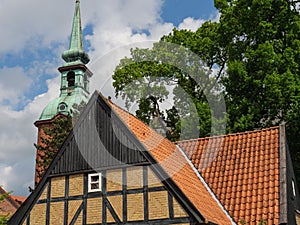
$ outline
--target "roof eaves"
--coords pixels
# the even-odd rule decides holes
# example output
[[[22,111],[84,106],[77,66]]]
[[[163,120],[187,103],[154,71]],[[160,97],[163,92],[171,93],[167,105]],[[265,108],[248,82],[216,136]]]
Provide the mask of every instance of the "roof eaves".
[[[228,212],[224,207],[216,196],[208,185],[205,181],[204,179],[187,156],[184,152],[179,145],[176,144],[177,147],[179,151],[183,156],[191,167],[192,169],[195,173],[201,182],[205,187],[206,189],[212,197],[217,203],[220,207],[224,213],[226,215],[233,225],[237,225],[237,224],[233,219]]]

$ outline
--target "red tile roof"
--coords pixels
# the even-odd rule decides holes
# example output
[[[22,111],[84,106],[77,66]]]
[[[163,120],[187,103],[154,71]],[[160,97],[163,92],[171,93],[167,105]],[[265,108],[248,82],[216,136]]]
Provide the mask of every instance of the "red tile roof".
[[[13,195],[10,197],[14,200],[20,205],[27,199],[27,197],[21,196],[17,196]]]
[[[192,164],[189,164],[189,160],[185,157],[184,153],[179,150],[176,145],[154,131],[134,116],[109,101],[108,101],[112,108],[123,121],[151,154],[154,158],[162,167],[176,184],[204,217],[207,221],[219,224],[227,225],[233,222],[226,212],[215,198],[213,194],[201,179],[195,172]]]
[[[265,220],[269,224],[279,224],[280,206],[279,200],[280,198],[280,183],[279,172],[280,170],[279,127],[272,127],[272,128],[249,132],[233,134],[225,136],[217,137],[202,138],[194,140],[181,141],[176,143],[186,152],[188,157],[192,162],[221,202],[237,222],[243,220],[249,224],[258,224],[261,219]]]
[[[4,201],[0,202],[0,216],[7,215],[12,215],[19,207],[25,199],[24,197],[14,196],[12,196],[8,195],[8,196]],[[5,194],[5,195],[8,194],[1,186],[0,188],[0,195]]]

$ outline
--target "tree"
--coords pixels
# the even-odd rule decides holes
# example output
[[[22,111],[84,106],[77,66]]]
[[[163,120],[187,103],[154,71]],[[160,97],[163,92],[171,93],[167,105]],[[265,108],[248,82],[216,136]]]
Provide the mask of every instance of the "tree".
[[[9,218],[9,214],[5,215],[0,216],[0,225],[6,225]],[[0,203],[4,201],[5,199],[9,197],[9,193],[8,193],[4,192],[6,193],[0,194]],[[1,207],[0,209],[0,213],[2,211]]]
[[[165,54],[169,59],[173,53],[168,49],[158,52],[155,45],[152,49],[132,49],[130,58],[126,58],[121,61],[113,76],[116,95],[120,95],[130,102],[136,101],[140,104],[138,117],[149,123],[149,115],[154,113],[149,108],[150,106],[131,88],[126,89],[127,85],[137,80],[147,79],[146,84],[153,82],[153,77],[160,77],[160,81],[153,84],[163,92],[150,91],[159,102],[164,102],[166,94],[159,84],[162,78],[170,78],[190,96],[196,108],[199,121],[199,137],[210,134],[211,121],[213,120],[207,99],[203,94],[205,90],[212,90],[212,95],[221,92],[225,98],[227,111],[227,133],[250,130],[277,125],[286,121],[290,149],[294,160],[295,171],[300,182],[300,154],[297,150],[300,144],[300,90],[300,16],[296,1],[286,0],[215,0],[215,5],[221,14],[219,22],[206,21],[196,32],[174,29],[170,34],[161,38],[160,43],[169,42],[183,47],[197,54],[208,70],[214,70],[214,76],[208,76],[215,82],[208,82],[201,80],[199,89],[199,80],[192,78],[188,74],[172,65],[165,65],[156,60],[153,55]],[[177,131],[184,115],[179,112],[173,112],[178,121],[175,126]],[[180,62],[192,67],[191,61],[185,59]],[[185,99],[177,100],[185,106]]]
[[[242,0],[232,1],[216,0],[215,2],[221,13],[219,33],[223,33],[226,38],[226,44],[222,43],[221,48],[225,49],[227,70],[226,75],[222,78],[222,82],[225,87],[226,105],[229,119],[227,124],[230,132],[244,131],[259,128],[268,127],[279,124],[283,122],[287,123],[287,129],[289,146],[294,162],[295,171],[298,178],[298,184],[300,184],[300,154],[299,150],[300,130],[300,106],[299,104],[300,96],[300,16],[295,1],[277,0],[255,1]]]
[[[283,122],[288,122],[292,120],[294,116],[292,112],[298,111],[298,103],[300,82],[299,77],[300,73],[299,69],[300,55],[300,17],[292,2],[284,0],[250,1],[245,0],[233,1],[216,0],[216,5],[222,14],[220,21],[220,33],[223,33],[226,38],[226,43],[220,46],[226,50],[227,68],[226,75],[222,81],[226,89],[225,93],[227,102],[229,118],[229,127],[233,132],[247,130],[255,128],[266,127]]]
[[[210,77],[209,70],[195,53],[189,50],[184,46],[169,43],[163,38],[160,43],[155,43],[152,49],[132,49],[131,54],[132,58],[124,58],[117,67],[113,76],[116,96],[120,95],[125,101],[127,109],[136,101],[139,107],[135,114],[150,126],[159,116],[162,121],[161,126],[168,129],[165,129],[167,137],[172,140],[192,138],[209,135],[211,131],[209,124],[215,119],[220,119],[210,110],[209,103],[218,101],[220,97],[218,90],[219,84],[215,83],[213,77]],[[158,105],[166,101],[171,91],[174,97],[170,100],[175,107],[171,106],[163,111]],[[187,32],[186,36],[193,33]]]

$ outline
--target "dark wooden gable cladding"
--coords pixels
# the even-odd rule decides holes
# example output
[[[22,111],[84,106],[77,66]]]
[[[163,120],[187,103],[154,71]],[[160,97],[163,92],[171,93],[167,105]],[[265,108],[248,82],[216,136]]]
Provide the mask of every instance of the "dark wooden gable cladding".
[[[296,220],[296,212],[300,210],[300,200],[298,188],[295,175],[289,150],[288,151],[288,146],[286,145],[287,146],[286,157],[287,157],[286,164],[286,187],[287,207],[287,224],[293,224],[297,225],[298,224]]]
[[[51,175],[66,174],[80,171],[95,170],[100,170],[104,168],[110,168],[119,167],[123,165],[144,163],[147,162],[146,158],[142,155],[142,150],[137,147],[136,141],[124,126],[124,125],[98,93],[95,93],[92,97],[86,109],[75,126],[71,134],[68,139],[63,145],[61,150],[62,154],[51,173]]]

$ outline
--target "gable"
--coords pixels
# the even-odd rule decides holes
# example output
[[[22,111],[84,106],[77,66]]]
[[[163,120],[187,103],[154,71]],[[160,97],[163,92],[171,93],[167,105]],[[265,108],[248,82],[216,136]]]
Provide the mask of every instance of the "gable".
[[[56,160],[55,165],[51,172],[51,175],[55,175],[65,173],[72,173],[85,170],[95,170],[103,168],[110,168],[130,164],[145,163],[146,159],[137,145],[136,141],[120,121],[111,109],[107,105],[100,96],[97,94],[93,96],[73,130],[63,145],[60,151],[61,155]]]

